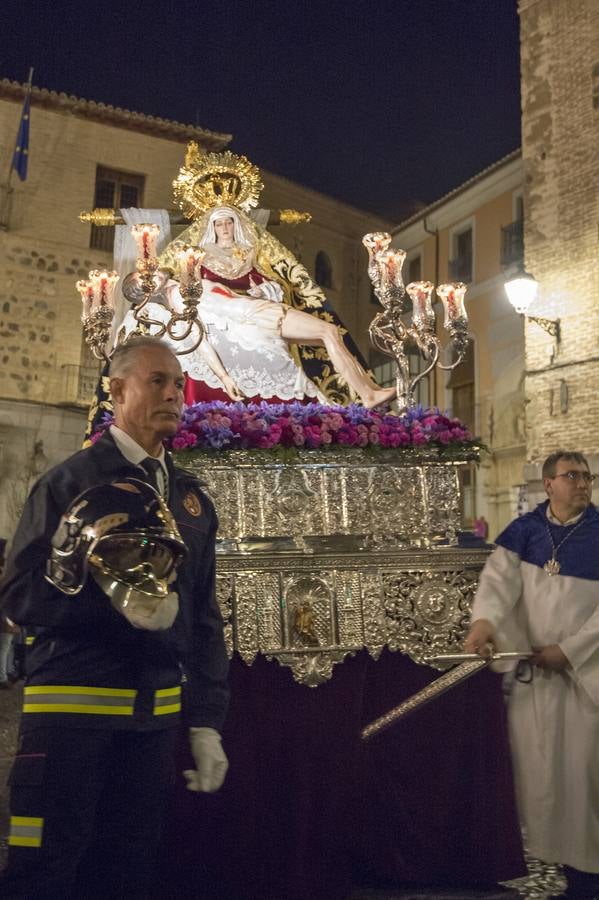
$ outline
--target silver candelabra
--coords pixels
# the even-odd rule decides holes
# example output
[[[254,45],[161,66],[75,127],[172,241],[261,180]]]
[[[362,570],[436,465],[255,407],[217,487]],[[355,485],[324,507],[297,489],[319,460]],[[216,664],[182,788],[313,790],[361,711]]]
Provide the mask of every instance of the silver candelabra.
[[[396,361],[397,402],[400,414],[415,405],[415,389],[418,383],[437,366],[444,370],[452,370],[463,360],[469,341],[464,298],[467,286],[461,282],[441,284],[435,288],[444,308],[444,328],[448,331],[454,358],[450,365],[438,362],[443,347],[436,330],[436,318],[432,303],[433,284],[428,281],[413,282],[404,287],[402,269],[406,254],[402,249],[388,249],[392,238],[387,232],[366,234],[362,241],[369,254],[368,273],[376,296],[384,309],[375,316],[369,327],[370,339],[375,347]],[[410,345],[417,347],[427,364],[423,371],[412,377],[410,373],[408,350]],[[408,295],[412,302],[411,319],[406,300]]]

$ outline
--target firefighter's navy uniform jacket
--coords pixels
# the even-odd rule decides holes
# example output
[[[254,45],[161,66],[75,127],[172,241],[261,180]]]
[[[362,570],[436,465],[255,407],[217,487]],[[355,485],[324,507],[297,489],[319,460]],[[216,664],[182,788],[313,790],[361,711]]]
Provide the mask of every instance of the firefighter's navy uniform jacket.
[[[192,475],[176,468],[166,453],[169,488],[167,501],[189,552],[172,587],[179,595],[179,612],[173,626],[164,632],[135,629],[115,608],[89,575],[80,594],[66,596],[44,578],[54,532],[70,503],[85,489],[128,476],[144,478],[143,470],[126,460],[107,431],[99,441],[45,474],[30,493],[18,528],[7,565],[0,598],[1,610],[13,621],[36,632],[35,640],[27,652],[27,671],[20,741],[56,728],[72,742],[79,733],[84,744],[90,731],[150,733],[168,730],[179,721],[181,711],[187,725],[221,729],[227,707],[227,662],[221,618],[215,598],[215,536],[217,520],[213,506]],[[14,847],[41,847],[42,811],[29,808],[28,815],[12,815],[10,844]],[[22,763],[26,782],[35,782],[35,759],[44,755],[33,751]],[[22,779],[18,754],[12,778],[14,796]]]

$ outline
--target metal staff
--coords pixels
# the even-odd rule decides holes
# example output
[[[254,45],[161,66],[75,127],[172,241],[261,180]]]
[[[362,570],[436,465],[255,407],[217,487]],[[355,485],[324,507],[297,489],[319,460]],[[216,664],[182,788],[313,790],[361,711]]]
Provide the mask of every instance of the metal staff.
[[[493,661],[527,659],[532,656],[532,652],[497,652],[488,656],[482,657],[477,654],[462,653],[439,655],[430,658],[426,661],[432,664],[455,663],[459,664],[369,724],[361,731],[361,740],[366,741],[388,728],[399,719],[437,697],[474,674],[490,665]]]

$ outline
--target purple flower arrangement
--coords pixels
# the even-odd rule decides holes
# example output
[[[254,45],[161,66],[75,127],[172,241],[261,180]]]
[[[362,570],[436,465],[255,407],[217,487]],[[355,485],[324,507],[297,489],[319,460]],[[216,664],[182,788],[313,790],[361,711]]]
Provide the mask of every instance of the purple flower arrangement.
[[[428,444],[438,448],[478,451],[480,447],[463,423],[435,409],[415,408],[400,416],[355,405],[345,407],[297,402],[282,404],[211,401],[193,404],[185,409],[177,433],[167,444],[173,451],[250,449],[267,450],[282,448],[309,449],[325,449],[332,446],[350,448],[403,448],[424,449]],[[106,416],[94,438],[112,422],[111,417]]]

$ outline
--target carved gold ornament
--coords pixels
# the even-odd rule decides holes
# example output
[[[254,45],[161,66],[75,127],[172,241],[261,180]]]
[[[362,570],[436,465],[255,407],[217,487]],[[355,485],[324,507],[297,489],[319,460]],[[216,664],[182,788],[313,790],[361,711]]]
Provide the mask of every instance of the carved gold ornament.
[[[311,214],[307,212],[303,212],[292,209],[282,209],[280,212],[280,221],[285,224],[294,225],[311,222],[312,218]]]
[[[89,223],[97,227],[106,227],[113,226],[117,224],[124,224],[124,220],[114,208],[96,208],[91,211],[84,211],[79,214],[79,220],[83,223]]]
[[[220,206],[234,206],[246,211],[257,206],[259,196],[264,187],[260,175],[260,170],[244,156],[238,156],[227,150],[221,153],[202,153],[196,143],[192,141],[188,145],[185,161],[173,183],[175,205],[189,218],[194,220],[209,209]]]

